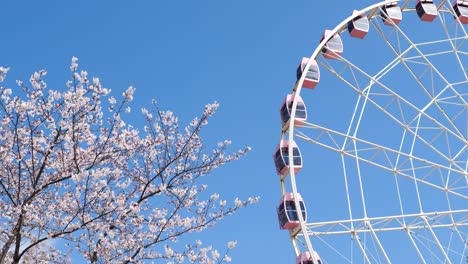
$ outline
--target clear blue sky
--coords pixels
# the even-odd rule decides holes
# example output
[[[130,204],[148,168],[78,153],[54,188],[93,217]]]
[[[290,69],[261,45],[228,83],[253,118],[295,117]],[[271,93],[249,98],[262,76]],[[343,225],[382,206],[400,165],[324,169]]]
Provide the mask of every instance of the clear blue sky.
[[[133,108],[149,104],[152,97],[158,101],[161,108],[173,110],[184,123],[201,111],[204,105],[217,100],[221,108],[203,135],[212,143],[228,138],[232,140],[235,149],[248,145],[254,149],[248,156],[239,161],[217,170],[215,174],[203,180],[209,187],[209,192],[219,192],[230,201],[238,197],[261,196],[261,202],[223,220],[215,229],[206,233],[205,244],[223,247],[228,240],[238,239],[238,245],[231,255],[235,264],[264,263],[294,263],[294,254],[287,233],[279,230],[275,211],[280,195],[280,188],[271,155],[278,142],[280,134],[279,107],[295,81],[295,70],[300,58],[311,55],[325,28],[332,28],[355,9],[361,9],[374,1],[348,1],[338,0],[316,1],[245,0],[229,1],[212,0],[200,1],[89,1],[3,1],[0,6],[1,28],[0,65],[11,67],[8,77],[10,85],[16,79],[27,80],[34,70],[48,69],[48,85],[56,90],[62,88],[69,75],[68,67],[72,56],[78,57],[80,68],[87,70],[90,75],[100,77],[102,83],[118,95],[130,85],[137,87]]]

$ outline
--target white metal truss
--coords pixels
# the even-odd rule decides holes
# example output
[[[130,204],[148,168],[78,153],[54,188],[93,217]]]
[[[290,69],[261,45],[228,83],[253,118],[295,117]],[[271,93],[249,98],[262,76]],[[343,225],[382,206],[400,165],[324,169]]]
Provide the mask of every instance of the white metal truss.
[[[457,17],[451,1],[434,1],[439,11],[438,17],[431,25],[435,30],[414,32],[412,25],[405,25],[405,17],[415,13],[416,0],[394,1],[387,0],[361,10],[369,19],[374,36],[373,44],[384,51],[386,55],[377,66],[377,58],[364,63],[346,52],[335,60],[326,59],[321,54],[323,47],[334,34],[339,34],[344,38],[347,25],[354,17],[350,16],[334,28],[329,36],[323,39],[311,56],[334,82],[348,88],[354,98],[354,107],[347,112],[348,123],[339,128],[324,122],[320,124],[311,119],[299,128],[293,125],[298,98],[301,93],[304,76],[299,79],[293,88],[294,101],[292,107],[291,120],[282,129],[281,138],[289,140],[289,164],[293,164],[292,141],[296,141],[300,148],[307,144],[319,147],[336,155],[342,168],[341,177],[333,176],[342,183],[346,207],[340,208],[347,217],[317,221],[310,217],[307,223],[299,213],[300,227],[289,232],[297,255],[303,251],[309,251],[315,263],[315,249],[320,255],[323,263],[390,263],[399,261],[427,263],[464,263],[468,256],[468,35],[465,27]],[[393,183],[389,186],[382,186],[382,192],[392,193],[394,206],[386,213],[375,213],[375,189],[368,186],[369,179]],[[281,192],[305,193],[311,189],[291,168],[288,177],[281,178]],[[381,15],[383,6],[398,1],[404,14],[401,24],[391,26],[383,25]],[[393,132],[391,139],[386,140],[386,134],[373,133],[374,124],[381,124]],[[327,85],[327,79],[323,77],[317,90]],[[402,249],[398,251],[394,243],[401,243]],[[364,39],[361,46],[369,45],[368,40]],[[303,155],[305,165],[310,157]],[[347,238],[350,247],[343,248]],[[312,206],[307,214],[315,214]],[[308,63],[303,72],[311,68]],[[372,118],[382,119],[374,122]],[[296,199],[296,208],[300,208]],[[322,254],[328,252],[333,255]]]

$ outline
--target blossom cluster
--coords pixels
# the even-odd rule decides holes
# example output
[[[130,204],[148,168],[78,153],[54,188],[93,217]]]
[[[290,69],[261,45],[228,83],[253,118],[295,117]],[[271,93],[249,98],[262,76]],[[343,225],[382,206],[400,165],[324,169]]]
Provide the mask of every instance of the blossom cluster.
[[[207,105],[200,115],[182,129],[174,112],[160,110],[155,101],[150,107],[141,109],[145,124],[142,130],[137,129],[130,115],[130,105],[136,89],[129,86],[120,99],[111,95],[110,89],[104,88],[98,78],[88,78],[87,71],[78,71],[78,59],[73,56],[70,68],[72,75],[64,90],[49,89],[45,80],[47,72],[43,70],[34,73],[27,83],[18,80],[19,89],[0,87],[0,206],[0,263],[27,263],[37,259],[44,262],[67,263],[69,252],[55,248],[53,243],[62,243],[61,248],[75,252],[91,263],[142,263],[148,260],[163,260],[168,263],[219,263],[231,261],[227,252],[236,246],[236,242],[228,243],[226,253],[222,254],[211,246],[202,246],[201,241],[183,243],[179,242],[185,234],[202,231],[215,225],[219,220],[250,204],[257,202],[258,198],[237,199],[231,203],[221,199],[219,194],[215,193],[203,200],[206,185],[198,185],[197,180],[219,167],[245,155],[251,148],[228,152],[231,141],[225,140],[212,150],[207,150],[201,136],[201,131],[218,107],[217,103]],[[8,68],[0,67],[0,82],[5,78]]]

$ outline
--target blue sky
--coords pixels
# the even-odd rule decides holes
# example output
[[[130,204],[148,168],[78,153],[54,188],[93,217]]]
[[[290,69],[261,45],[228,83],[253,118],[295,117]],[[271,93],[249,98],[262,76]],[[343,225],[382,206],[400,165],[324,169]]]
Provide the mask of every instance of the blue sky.
[[[227,138],[232,140],[234,149],[249,145],[254,150],[245,158],[218,170],[214,175],[204,179],[211,192],[218,192],[231,201],[236,197],[261,196],[261,202],[223,220],[216,229],[206,232],[205,244],[224,246],[229,240],[238,239],[238,246],[232,253],[233,263],[293,263],[294,255],[287,233],[279,230],[275,211],[280,195],[280,187],[271,157],[280,135],[279,107],[295,81],[295,69],[302,56],[311,56],[325,28],[331,28],[350,15],[353,9],[361,9],[374,1],[344,1],[340,0],[314,1],[245,0],[231,1],[210,0],[204,1],[41,1],[5,1],[0,7],[0,15],[3,21],[1,33],[0,65],[11,67],[8,80],[27,79],[31,73],[40,69],[48,69],[48,86],[57,89],[63,88],[69,74],[68,68],[72,56],[76,56],[81,69],[86,69],[90,75],[100,77],[102,83],[118,95],[130,85],[137,87],[133,107],[148,105],[154,97],[161,108],[173,110],[184,123],[201,111],[206,103],[219,101],[220,109],[203,135],[211,144]],[[325,173],[327,169],[321,168],[317,173]]]
[[[280,196],[278,180],[271,157],[279,138],[280,130],[278,108],[295,80],[295,68],[301,56],[310,56],[325,26],[331,27],[350,12],[352,8],[361,8],[364,4],[339,6],[330,9],[332,2],[297,1],[293,3],[281,1],[213,1],[13,1],[3,2],[0,15],[5,23],[2,30],[2,47],[0,51],[0,64],[11,68],[8,77],[9,81],[19,79],[27,80],[34,70],[48,69],[48,87],[61,88],[69,76],[68,67],[72,56],[78,56],[80,68],[87,70],[91,76],[98,76],[103,84],[118,95],[130,85],[136,86],[135,104],[150,104],[150,98],[155,98],[162,109],[172,109],[183,120],[187,121],[200,112],[205,104],[217,100],[221,108],[205,132],[205,138],[213,142],[227,138],[232,139],[234,148],[250,145],[253,149],[248,156],[217,171],[216,175],[205,179],[210,191],[224,194],[226,198],[261,196],[261,202],[222,221],[205,242],[223,247],[228,240],[238,239],[238,246],[232,253],[234,263],[287,263],[295,257],[286,233],[278,229],[275,208]]]

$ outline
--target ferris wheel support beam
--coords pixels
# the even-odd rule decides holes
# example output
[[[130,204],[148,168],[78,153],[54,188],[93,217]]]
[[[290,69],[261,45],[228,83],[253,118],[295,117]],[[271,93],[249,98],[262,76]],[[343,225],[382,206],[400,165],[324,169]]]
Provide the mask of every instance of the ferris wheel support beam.
[[[390,151],[395,152],[401,155],[403,155],[409,158],[413,158],[422,162],[427,162],[432,165],[439,166],[444,169],[463,173],[466,177],[468,174],[465,169],[462,168],[457,165],[458,170],[453,169],[440,165],[431,162],[424,159],[419,158],[415,156],[409,155],[405,153],[396,151],[395,149]],[[371,99],[368,99],[372,102],[383,112],[385,113],[401,126],[406,129],[404,131],[409,131],[414,137],[418,135],[405,124],[401,123],[401,121],[394,117],[384,109],[381,107]],[[357,139],[356,137],[330,130],[310,123],[306,123],[306,127],[314,128],[319,129],[324,129],[325,131],[334,133],[338,135],[343,136],[352,140]],[[389,149],[377,144],[373,143],[364,140],[360,140],[364,143],[389,150]],[[452,163],[450,159],[432,147],[433,150],[450,163]],[[431,148],[431,144],[423,139],[419,137],[420,140]],[[430,116],[428,116],[429,119],[434,119]]]
[[[459,193],[454,191],[431,183],[408,174],[404,173],[400,170],[395,171],[393,167],[386,166],[382,164],[376,163],[376,162],[364,159],[355,154],[348,152],[344,152],[339,148],[331,146],[319,141],[306,136],[303,134],[297,134],[297,137],[302,139],[316,144],[328,149],[338,152],[344,156],[348,156],[352,158],[356,158],[357,157],[360,161],[368,163],[382,169],[395,173],[411,180],[415,179],[417,182],[422,183],[434,188],[460,197],[468,200],[468,196]],[[328,131],[330,134],[337,131]],[[388,149],[391,152],[395,152],[397,151]],[[399,153],[405,156],[407,155],[404,153]],[[413,156],[412,158],[417,159],[419,158]],[[342,137],[346,135],[341,134]],[[353,139],[357,140],[361,141],[360,139]],[[421,161],[424,162],[429,162],[427,161]],[[383,148],[385,147],[379,146]]]
[[[352,236],[358,245],[358,246],[363,254],[364,260],[365,258],[366,263],[370,264],[372,263],[369,258],[366,251],[363,246],[361,242],[360,238],[357,233],[352,233]]]
[[[364,217],[367,217],[367,208],[364,194],[364,190],[362,181],[360,165],[359,159],[358,155],[355,155],[355,160],[358,178],[360,193],[362,206],[363,208]],[[356,152],[357,148],[356,141],[353,141],[353,145]]]
[[[468,234],[466,235],[467,237],[465,238],[464,239],[461,235],[461,233],[457,226],[452,227],[457,231],[456,233],[457,235],[459,240],[465,243],[468,243]],[[448,206],[448,208],[451,212],[453,210],[448,194],[448,193],[445,194],[447,200]],[[452,223],[456,222],[453,216],[454,215],[450,215],[450,218]]]
[[[408,237],[411,242],[411,243],[415,249],[419,257],[423,264],[426,264],[426,261],[425,261],[423,256],[421,252],[410,232],[410,230],[405,228],[405,232],[408,236]]]
[[[437,7],[438,10],[440,10],[444,5],[447,0],[442,0]]]
[[[418,108],[397,94],[393,92],[390,88],[380,82],[358,67],[343,58],[340,59],[344,61],[355,68],[360,71],[360,72],[383,88],[393,96],[397,97],[401,101],[412,108],[412,109],[430,120],[435,124],[448,133],[457,138],[466,144],[468,144],[468,141],[463,137],[461,137],[443,125],[439,122],[435,120],[435,118],[422,111]],[[430,148],[436,153],[442,157],[447,161],[452,162],[451,160],[438,150],[431,144],[418,135],[413,131],[409,128],[408,124],[405,124],[396,117],[394,116],[376,102],[369,98],[368,100],[377,108],[384,113],[403,128],[409,131]],[[332,69],[328,69],[333,73],[341,80],[354,90],[360,95],[362,95],[362,91],[351,83],[345,79]],[[455,166],[459,166],[455,164]]]
[[[447,39],[450,43],[454,54],[456,57],[458,64],[458,65],[461,69],[461,72],[464,74],[465,80],[468,80],[468,76],[465,70],[462,62],[460,58],[459,52],[454,43],[454,39],[451,37],[447,27],[445,23],[441,23],[445,33],[446,33]],[[465,36],[464,38],[466,41],[467,37],[466,30],[465,32],[464,30]],[[441,20],[446,18],[440,17],[440,18]]]
[[[418,200],[418,204],[420,212],[423,212],[423,208],[419,189],[416,175],[416,172],[414,168],[414,164],[413,159],[410,159],[411,166],[413,178],[414,185],[415,187],[416,193]],[[414,134],[413,139],[411,146],[411,151],[410,149],[409,155],[413,156],[413,153],[416,140],[417,137],[416,136],[418,133],[420,119],[420,115],[417,122],[417,124],[416,129]]]
[[[379,239],[370,222],[369,221],[365,221],[365,224],[370,231],[373,237],[377,243],[385,259],[388,264],[391,264],[391,261],[390,261],[388,256]]]
[[[430,105],[434,104],[444,116],[445,118],[457,132],[458,136],[462,137],[466,142],[466,135],[464,135],[447,115],[443,110],[442,107],[438,104],[436,99],[445,91],[445,87],[437,96],[432,96],[428,89],[421,81],[416,75],[416,74],[407,63],[403,58],[401,54],[391,45],[389,40],[378,26],[372,20],[372,24],[381,37],[383,38],[388,45],[390,49],[394,52],[397,57],[406,68],[413,78],[431,99],[428,105],[420,111],[424,112]],[[423,54],[418,47],[419,45],[412,42],[403,32],[396,24],[395,26],[399,32],[410,44],[412,49],[417,51],[419,54],[418,58],[424,59],[429,67],[436,72],[439,77],[442,77],[442,75],[435,67],[430,61],[427,54]],[[462,100],[466,103],[463,99],[453,87],[445,78],[441,78],[446,84],[446,88],[448,87]],[[429,42],[424,44],[426,45],[437,42]],[[462,64],[458,56],[457,56],[459,64]],[[462,67],[462,69],[466,78],[466,73]],[[453,43],[448,39],[452,45],[453,47]],[[466,35],[463,39],[467,39]]]
[[[364,190],[362,182],[361,172],[360,165],[358,157],[358,154],[355,159],[358,178],[360,192],[361,200],[364,216],[365,217],[367,217],[367,208],[364,194]],[[369,89],[368,89],[363,92],[368,94],[363,99],[361,110],[358,116],[352,137],[354,138],[357,136],[357,132],[359,128],[361,120],[362,120],[362,116],[368,100],[368,95],[370,91],[372,86],[369,86]],[[359,96],[358,101],[356,104],[355,110],[352,117],[350,124],[348,128],[347,135],[349,135],[352,129],[351,129],[354,119],[355,119],[356,111],[358,108],[359,103],[361,100],[362,96]],[[346,137],[344,141],[342,147],[343,151],[345,147],[348,139],[348,137]],[[357,151],[356,141],[352,141],[353,143],[354,149],[357,154]]]
[[[413,110],[417,112],[430,120],[440,128],[460,140],[468,144],[468,142],[465,137],[457,134],[452,131],[443,125],[434,118],[420,109],[416,107],[405,99],[395,93],[388,87],[379,82],[379,77],[372,77],[367,73],[363,70],[343,58],[341,58],[343,62],[347,63],[349,67],[357,70],[364,75],[369,79],[370,84],[361,90],[360,88],[355,86],[343,77],[342,77],[340,72],[338,72],[334,69],[329,67],[325,64],[320,64],[323,66],[337,77],[360,95],[362,95],[371,85],[377,84],[387,91],[389,95],[393,96],[410,107]],[[372,100],[370,100],[373,105],[392,118],[395,122],[399,123],[402,127],[406,127],[410,122],[407,124],[403,123],[397,118],[393,116],[389,113],[385,111],[382,107]],[[396,65],[393,60],[389,65]],[[389,67],[387,70],[389,70],[394,67]]]
[[[428,227],[428,229],[433,237],[437,245],[441,251],[445,258],[448,264],[452,264],[452,263],[446,253],[442,245],[441,245],[439,240],[434,232],[432,227],[427,220],[427,217],[425,216],[420,217],[422,218],[424,222]]]
[[[344,174],[344,178],[346,194],[347,198],[348,208],[350,219],[353,219],[351,200],[349,194],[348,180],[345,163],[344,157],[342,154],[341,158],[342,166]],[[351,118],[350,123],[347,130],[346,135],[350,135],[353,125],[356,119],[356,115],[358,112],[363,96],[358,96],[358,98]],[[384,76],[384,73],[388,71],[397,65],[398,61],[395,59],[392,63],[388,64],[376,75],[375,79],[379,80],[380,76]],[[346,137],[343,142],[341,149],[341,151],[344,151],[348,141],[348,137]],[[369,89],[363,89],[363,92],[366,92],[370,91],[370,88],[374,83],[372,80],[371,83],[367,86]],[[360,120],[360,116],[354,129],[357,130],[359,126]],[[364,210],[365,210],[366,206],[365,205],[365,200],[362,201]],[[367,102],[367,97],[365,97],[363,105]],[[365,197],[361,194],[362,199]],[[366,216],[367,212],[363,211]],[[359,181],[360,179],[360,175],[359,173]],[[375,12],[376,9],[372,10]],[[361,108],[364,109],[364,106]]]
[[[353,139],[355,137],[360,125],[360,123],[367,101],[372,85],[376,83],[372,79],[369,85],[364,89],[363,89],[362,93],[366,93],[366,96],[364,96],[364,101],[358,118],[354,127]],[[341,155],[342,165],[344,171],[346,194],[347,192],[347,199],[350,217],[352,219],[351,207],[352,208],[350,199],[349,194],[348,180],[346,172],[346,167],[344,159],[344,155]],[[361,198],[363,206],[364,214],[367,218],[367,213],[366,209],[365,200],[363,192],[362,182],[358,156],[356,155],[356,164],[358,172],[358,177],[361,193]],[[378,80],[397,65],[399,61],[395,59],[390,63],[388,64],[380,71],[373,77]],[[350,124],[346,133],[348,135],[350,135],[360,104],[363,96],[358,96],[357,102],[351,118]],[[346,137],[342,145],[341,151],[344,151],[349,137]],[[354,148],[356,153],[357,153],[356,141],[353,141]]]
[[[462,102],[466,105],[468,104],[459,94],[453,86],[445,77],[439,70],[437,67],[435,67],[422,51],[419,48],[403,31],[398,25],[394,25],[396,29],[399,33],[419,55],[431,68],[446,85],[450,88],[453,93],[457,95]],[[441,111],[442,114],[446,119],[453,127],[460,136],[463,137],[465,142],[468,140],[466,138],[453,123],[452,121],[447,115],[444,111]],[[392,50],[397,54],[396,50],[390,45],[389,45]],[[385,39],[387,44],[391,43],[387,40],[389,39]],[[436,102],[433,97],[431,103]],[[385,38],[385,34],[381,34],[382,37]],[[442,109],[436,104],[440,111]],[[379,29],[376,27],[377,31]],[[430,96],[430,93],[427,94]]]
[[[340,73],[336,71],[332,68],[326,68],[331,72],[339,79],[341,80],[354,90],[361,96],[369,87],[371,85],[377,84],[388,92],[388,93],[407,105],[413,110],[417,112],[430,120],[435,124],[448,133],[460,140],[466,144],[468,144],[467,139],[463,136],[455,133],[443,125],[439,122],[433,117],[423,111],[412,104],[404,98],[399,95],[395,93],[388,87],[379,81],[379,78],[375,78],[357,66],[342,57],[340,59],[354,69],[358,70],[362,74],[369,78],[370,84],[362,90],[355,86],[343,77],[342,77]],[[403,123],[400,120],[389,113],[377,103],[370,99],[369,100],[372,104],[386,114],[403,127],[408,125]],[[326,67],[328,65],[323,64],[321,64]]]
[[[347,203],[348,207],[348,212],[350,220],[351,219],[353,219],[353,215],[352,210],[351,201],[349,189],[348,176],[346,168],[345,163],[344,155],[341,155],[341,160],[343,172],[344,178],[345,187]]]
[[[411,0],[404,0],[406,1],[402,4],[401,8],[402,10],[406,9],[407,5],[409,4]]]
[[[400,211],[401,215],[405,214],[404,213],[404,209],[403,202],[401,197],[400,187],[398,173],[393,173],[395,180],[397,191],[397,195],[399,203]],[[405,129],[401,138],[400,145],[398,150],[399,152],[403,152],[403,147],[407,132]],[[398,168],[400,159],[400,155],[398,154],[394,165],[393,168],[395,171]],[[402,223],[406,225],[405,220],[404,218]]]
[[[322,222],[308,223],[307,226],[307,234],[314,236],[334,235],[353,234],[368,233],[372,232],[368,227],[368,225],[372,225],[375,233],[379,232],[400,231],[410,232],[416,230],[427,229],[430,225],[432,229],[443,228],[450,228],[468,226],[468,219],[466,216],[468,209],[461,210],[445,211],[402,215],[397,215],[382,217],[376,217],[347,220],[326,221]],[[452,221],[441,222],[451,217],[452,216],[459,216],[462,220],[450,222]],[[431,218],[431,221],[441,223],[435,224],[429,224],[426,218]],[[406,219],[409,224],[404,224],[402,220]],[[296,236],[303,236],[304,234],[300,232]],[[355,228],[349,228],[353,222]]]
[[[312,236],[320,236],[343,235],[347,235],[357,233],[355,234],[366,233],[372,232],[367,228],[363,229],[349,229],[333,231],[313,231],[313,228],[321,223],[313,223],[313,227],[308,226],[311,224],[308,224],[307,235]],[[400,226],[384,228],[377,228],[373,231],[379,233],[383,232],[400,231],[406,231],[407,228],[408,231],[417,230],[426,230],[429,228],[424,224],[419,225],[407,226]],[[445,224],[441,224],[437,225],[432,224],[431,227],[436,229],[441,228],[453,228],[454,224],[450,223]],[[457,222],[457,226],[468,226],[468,223],[464,223],[458,224]],[[304,235],[301,231],[296,235],[299,237]],[[340,223],[341,224],[347,223],[343,219]],[[358,219],[354,219],[356,224],[358,221]],[[361,221],[365,221],[362,218]],[[333,229],[333,226],[329,227]]]

